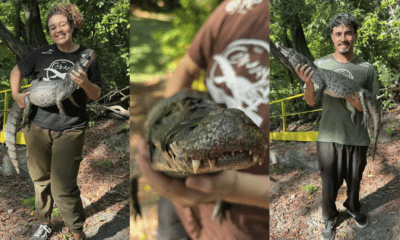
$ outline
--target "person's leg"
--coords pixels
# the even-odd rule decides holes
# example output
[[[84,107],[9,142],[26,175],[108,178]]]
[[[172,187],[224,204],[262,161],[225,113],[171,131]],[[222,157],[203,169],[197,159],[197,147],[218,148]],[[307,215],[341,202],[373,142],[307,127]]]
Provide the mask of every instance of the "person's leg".
[[[167,240],[171,239],[182,240],[188,240],[190,239],[183,226],[181,223],[179,218],[176,213],[172,202],[167,199],[160,197],[158,204],[158,226],[157,233],[158,231],[157,240]]]
[[[34,183],[35,193],[35,209],[39,217],[39,220],[41,224],[49,225],[54,201],[51,192],[51,181],[50,177],[51,163],[51,154],[52,142],[49,131],[41,128],[33,124],[28,128],[24,128],[24,135],[27,151],[27,163],[30,175]]]
[[[347,170],[348,173],[345,178],[347,186],[347,198],[343,205],[352,212],[359,212],[361,207],[360,201],[359,199],[360,185],[362,178],[363,172],[365,168],[367,163],[366,157],[368,147],[358,146],[348,146],[349,150],[349,156],[346,163],[348,167]]]
[[[338,146],[333,143],[317,142],[318,161],[319,165],[320,174],[322,183],[322,217],[324,221],[329,220],[335,217],[339,214],[335,203],[339,188],[343,182],[342,175],[340,169],[340,164],[338,164],[338,159],[342,157],[342,148],[340,145]]]
[[[51,131],[51,134],[54,141],[52,155],[51,180],[52,178],[51,190],[56,204],[66,225],[74,235],[74,239],[79,239],[84,237],[83,230],[83,226],[85,219],[84,211],[82,201],[80,197],[80,191],[77,185],[77,178],[81,161],[85,134],[85,128],[83,127],[60,132]]]

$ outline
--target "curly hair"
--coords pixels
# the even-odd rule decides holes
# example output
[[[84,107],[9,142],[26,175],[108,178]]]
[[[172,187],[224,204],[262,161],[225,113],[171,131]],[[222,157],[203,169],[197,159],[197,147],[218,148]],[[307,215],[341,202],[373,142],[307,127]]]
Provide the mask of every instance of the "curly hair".
[[[62,3],[58,3],[57,6],[50,9],[49,10],[46,21],[46,29],[48,33],[50,33],[48,24],[51,17],[55,15],[62,15],[66,17],[70,25],[74,27],[73,37],[76,37],[78,32],[82,29],[83,25],[83,17],[78,8],[75,4]]]
[[[344,13],[339,13],[335,15],[332,19],[330,25],[329,23],[330,32],[333,33],[333,28],[336,27],[340,26],[343,22],[346,25],[353,27],[355,33],[357,33],[358,25],[356,19],[352,14],[347,12],[342,12]]]

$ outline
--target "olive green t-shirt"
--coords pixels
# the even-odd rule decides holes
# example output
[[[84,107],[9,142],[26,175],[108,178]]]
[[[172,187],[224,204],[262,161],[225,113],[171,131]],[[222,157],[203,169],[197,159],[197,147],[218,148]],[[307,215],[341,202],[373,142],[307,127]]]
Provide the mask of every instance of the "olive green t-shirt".
[[[370,142],[368,132],[366,127],[362,125],[363,113],[356,110],[355,123],[351,122],[351,113],[346,104],[346,100],[343,98],[335,98],[323,93],[322,109],[323,107],[317,142],[332,142],[344,145],[363,146],[368,146]],[[315,63],[318,67],[335,71],[344,75],[357,82],[360,86],[377,95],[379,94],[379,90],[377,81],[377,77],[373,65],[357,57],[353,61],[345,63],[341,63],[335,60],[331,54],[315,61]]]

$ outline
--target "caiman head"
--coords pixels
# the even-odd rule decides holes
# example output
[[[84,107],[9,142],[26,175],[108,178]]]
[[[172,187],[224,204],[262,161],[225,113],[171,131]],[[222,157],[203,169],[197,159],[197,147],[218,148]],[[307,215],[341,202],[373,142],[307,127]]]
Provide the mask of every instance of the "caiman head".
[[[296,68],[296,67],[299,63],[301,66],[305,64],[310,64],[311,61],[307,58],[298,52],[294,49],[289,48],[282,46],[278,43],[276,43],[276,48],[285,56],[292,66],[291,67]],[[287,66],[286,66],[286,67],[291,68]]]
[[[80,53],[84,56],[78,60],[77,65],[78,69],[82,69],[83,71],[87,72],[88,69],[94,59],[95,59],[96,55],[94,50],[90,49],[86,49]]]
[[[268,145],[268,140],[266,135],[250,118],[245,115],[243,111],[236,109],[218,109],[210,112],[207,116],[198,118],[180,123],[183,125],[187,124],[189,126],[170,137],[164,152],[165,157],[173,160],[168,161],[176,166],[172,166],[184,172],[195,173],[206,173],[224,170],[240,169],[249,167],[257,163],[261,164],[267,153]]]

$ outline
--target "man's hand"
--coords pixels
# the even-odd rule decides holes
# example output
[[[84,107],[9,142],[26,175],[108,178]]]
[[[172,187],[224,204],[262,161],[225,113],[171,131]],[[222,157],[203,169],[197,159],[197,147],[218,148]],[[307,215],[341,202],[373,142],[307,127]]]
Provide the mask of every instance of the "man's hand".
[[[306,64],[302,66],[299,64],[298,64],[295,69],[296,72],[300,79],[306,84],[311,84],[312,86],[314,85],[312,81],[311,80],[313,73],[312,71],[310,74],[310,72],[312,69]]]
[[[309,106],[314,106],[316,103],[315,99],[316,95],[314,87],[314,83],[311,81],[312,75],[313,77],[313,72],[309,72],[311,71],[311,67],[307,67],[309,66],[306,64],[302,66],[299,65],[301,64],[298,64],[295,69],[296,72],[299,77],[306,85],[305,90],[305,94],[304,96],[306,101]]]
[[[356,109],[360,112],[363,112],[363,108],[361,103],[360,98],[357,92],[355,92],[354,95],[355,95],[355,99],[354,99],[351,97],[349,97],[345,98],[347,102],[348,102]],[[367,102],[367,97],[365,95],[366,99],[365,99]]]

